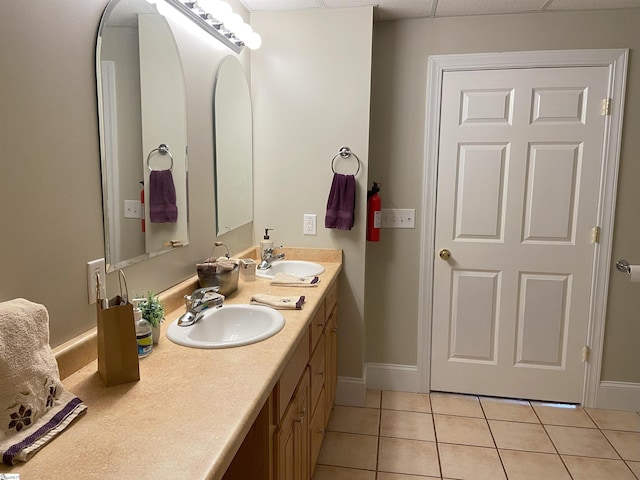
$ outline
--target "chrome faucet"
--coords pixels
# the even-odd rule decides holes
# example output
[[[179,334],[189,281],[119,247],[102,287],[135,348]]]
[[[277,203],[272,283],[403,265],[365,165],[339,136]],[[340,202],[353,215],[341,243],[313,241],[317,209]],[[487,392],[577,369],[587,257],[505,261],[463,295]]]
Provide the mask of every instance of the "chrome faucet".
[[[190,326],[201,320],[204,311],[212,307],[222,307],[225,297],[218,293],[220,286],[216,286],[214,287],[207,287],[198,289],[193,292],[191,296],[185,295],[185,300],[187,311],[178,319],[177,326]]]
[[[282,253],[274,255],[273,252],[273,247],[268,247],[263,250],[262,257],[261,255],[262,260],[258,266],[257,269],[261,270],[265,270],[269,269],[272,265],[273,261],[285,258],[285,253]]]

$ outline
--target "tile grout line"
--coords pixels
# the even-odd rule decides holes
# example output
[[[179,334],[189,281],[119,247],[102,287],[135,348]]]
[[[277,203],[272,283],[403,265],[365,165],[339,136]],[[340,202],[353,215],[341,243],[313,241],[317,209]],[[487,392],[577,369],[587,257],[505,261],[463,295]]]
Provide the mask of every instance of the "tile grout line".
[[[439,470],[440,474],[440,478],[444,478],[444,474],[442,466],[442,462],[440,452],[440,444],[438,440],[437,432],[435,422],[435,413],[433,409],[433,405],[432,400],[431,393],[428,393],[429,405],[429,411],[431,418],[434,435],[434,438],[438,463]]]
[[[561,461],[566,471],[571,479],[575,479],[574,478],[570,470],[563,457],[560,453],[555,443],[552,438],[547,429],[547,425],[543,422],[534,406],[533,406],[529,400],[528,404],[529,403],[534,413],[538,419],[545,433],[549,439],[553,447]]]
[[[594,417],[590,414],[586,408],[582,408],[586,414],[596,426],[596,427],[601,434],[612,448],[619,458],[631,473],[634,477],[638,478],[634,471],[631,468],[627,462],[622,456],[622,455],[609,439],[606,434],[602,430],[602,429]],[[617,430],[611,430],[614,431],[619,431]]]
[[[486,413],[479,396],[476,397],[480,407],[492,439],[497,454],[505,475],[505,479],[509,480],[509,476],[503,461],[502,457],[498,448],[497,443],[490,425],[489,420]]]

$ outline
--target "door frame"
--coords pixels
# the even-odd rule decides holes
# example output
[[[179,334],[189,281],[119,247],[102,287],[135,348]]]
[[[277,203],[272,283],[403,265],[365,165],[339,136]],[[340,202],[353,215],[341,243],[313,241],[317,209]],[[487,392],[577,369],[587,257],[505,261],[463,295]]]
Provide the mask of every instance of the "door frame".
[[[422,224],[420,243],[419,305],[417,370],[419,381],[419,392],[430,392],[431,334],[433,315],[433,281],[435,248],[436,194],[442,84],[444,72],[458,71],[524,68],[605,66],[609,68],[609,82],[610,114],[606,118],[602,173],[597,218],[600,229],[600,240],[596,247],[592,276],[591,295],[589,310],[587,345],[591,346],[589,360],[586,364],[583,386],[583,406],[595,407],[601,369],[607,297],[611,261],[612,245],[623,115],[628,49],[598,49],[594,50],[569,50],[437,55],[428,57],[425,138],[425,157],[423,173]]]

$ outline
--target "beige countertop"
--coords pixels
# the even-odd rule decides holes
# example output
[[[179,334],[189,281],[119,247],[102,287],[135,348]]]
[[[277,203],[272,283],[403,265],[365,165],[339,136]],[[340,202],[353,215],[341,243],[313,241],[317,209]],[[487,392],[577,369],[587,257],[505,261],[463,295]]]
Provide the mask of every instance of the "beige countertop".
[[[302,249],[285,249],[288,258],[316,261],[326,267],[318,287],[278,287],[259,277],[253,282],[244,282],[241,275],[238,290],[227,297],[226,303],[249,303],[252,294],[269,293],[276,295],[306,295],[306,304],[303,310],[281,310],[286,320],[285,327],[275,336],[255,344],[229,349],[194,349],[173,344],[164,334],[164,329],[184,311],[182,307],[167,315],[160,341],[149,356],[140,360],[140,381],[106,388],[97,372],[97,360],[93,361],[63,380],[65,388],[81,398],[88,407],[87,413],[27,462],[11,467],[0,465],[0,473],[20,473],[20,480],[63,479],[220,479],[277,381],[298,342],[302,337],[326,290],[336,279],[342,267],[342,252],[338,250]]]

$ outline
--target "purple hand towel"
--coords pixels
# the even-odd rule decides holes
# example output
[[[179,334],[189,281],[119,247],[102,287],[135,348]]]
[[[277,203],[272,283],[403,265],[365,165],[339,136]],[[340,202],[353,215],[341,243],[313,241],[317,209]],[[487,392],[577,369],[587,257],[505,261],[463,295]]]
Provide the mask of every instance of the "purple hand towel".
[[[325,220],[325,228],[336,228],[342,230],[351,230],[354,223],[355,195],[355,175],[346,175],[335,173],[333,179],[328,199]]]
[[[150,184],[149,193],[150,197],[149,201],[150,217],[151,222],[156,223],[176,223],[178,212],[176,202],[176,194],[173,180],[171,170],[153,170],[150,174]]]

